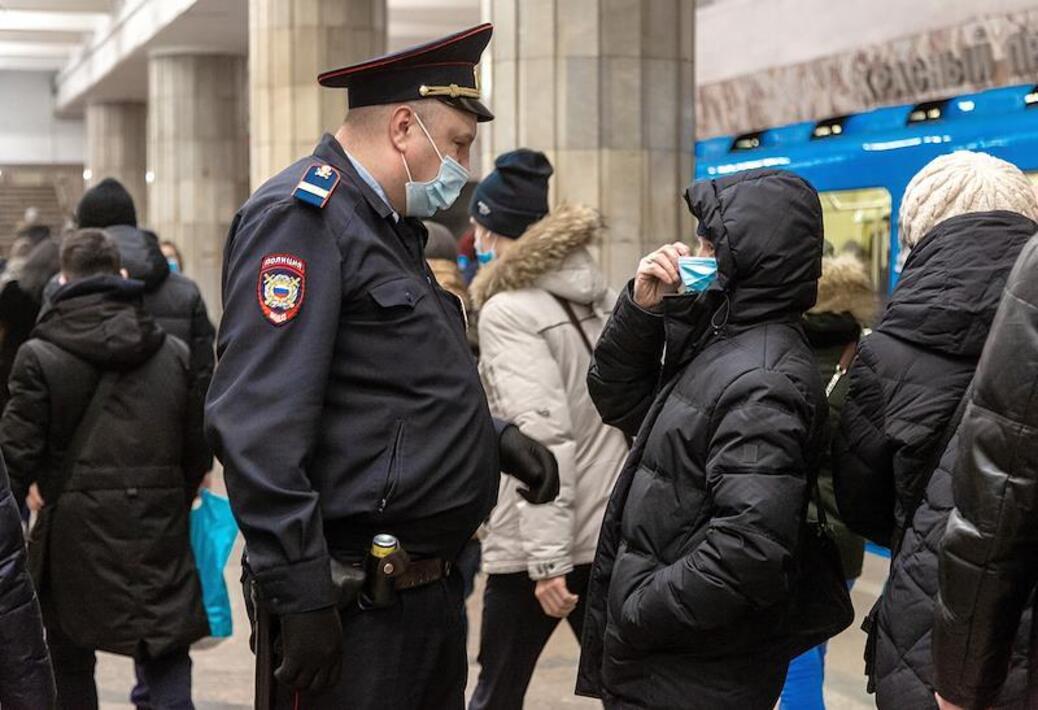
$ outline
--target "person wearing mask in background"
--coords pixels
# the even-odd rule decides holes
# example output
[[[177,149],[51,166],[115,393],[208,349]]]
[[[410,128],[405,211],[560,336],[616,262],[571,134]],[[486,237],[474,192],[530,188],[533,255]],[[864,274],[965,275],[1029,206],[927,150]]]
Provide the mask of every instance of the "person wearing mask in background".
[[[1038,571],[1038,459],[1038,238],[1029,240],[1011,273],[976,372],[972,393],[959,430],[959,449],[953,472],[954,509],[940,547],[940,594],[936,610],[933,643],[935,682],[941,710],[984,710],[994,705],[1010,670],[1011,657],[1025,609],[1035,618],[1033,604]],[[1032,626],[1029,639],[1026,708],[1038,707],[1038,631]]]
[[[83,710],[99,707],[94,674],[96,649],[133,657],[150,696],[132,699],[136,705],[165,710],[188,710],[192,707],[189,645],[209,633],[188,536],[188,513],[208,460],[202,436],[202,402],[196,398],[187,345],[163,332],[140,304],[144,285],[121,275],[119,250],[101,229],[84,229],[66,236],[61,248],[61,286],[16,359],[10,382],[11,397],[0,421],[0,447],[8,465],[15,496],[25,496],[31,484],[38,483],[42,508],[30,534],[29,556],[40,597],[55,672],[60,708]]]
[[[175,243],[171,241],[166,240],[160,242],[160,248],[166,259],[170,272],[180,274],[184,273],[183,259],[179,250]],[[154,236],[154,233],[144,229],[146,234],[150,234]]]
[[[544,505],[558,494],[557,464],[550,451],[511,425],[492,419],[465,335],[464,314],[458,299],[438,286],[424,259],[425,229],[420,221],[453,204],[468,179],[469,152],[479,123],[493,118],[480,99],[474,71],[494,29],[487,23],[439,40],[318,76],[321,85],[348,90],[349,111],[335,135],[325,134],[312,152],[265,182],[237,212],[228,235],[223,272],[224,315],[219,338],[219,362],[207,402],[207,427],[224,467],[230,501],[246,542],[245,588],[263,619],[274,616],[280,627],[275,704],[279,707],[461,710],[467,673],[462,583],[453,563],[495,503],[501,471],[521,478],[528,501]],[[396,572],[384,609],[343,601],[332,577],[332,562],[361,565],[378,534],[392,534],[412,560]]]
[[[467,314],[471,316],[472,304],[469,292],[458,265],[458,247],[447,226],[427,220],[422,222],[428,231],[428,240],[425,247],[425,257],[429,267],[441,287],[458,297]],[[474,330],[474,324],[470,318],[469,325],[470,330]]]
[[[828,428],[830,433],[823,445],[819,468],[819,484],[822,501],[840,553],[841,565],[849,586],[861,575],[864,555],[864,540],[849,530],[839,519],[833,488],[833,475],[830,451],[831,430],[839,420],[848,387],[846,372],[854,355],[863,330],[872,324],[876,315],[877,297],[864,265],[856,256],[845,252],[838,256],[825,256],[822,262],[822,275],[818,283],[818,301],[803,318],[804,331],[817,359],[820,378],[826,392],[829,408]],[[824,710],[823,688],[826,644],[822,644],[792,660],[780,701],[780,710]],[[817,519],[812,500],[809,517]]]
[[[488,521],[483,546],[483,568],[487,575],[479,656],[481,670],[469,710],[520,710],[537,659],[562,618],[581,636],[588,575],[606,502],[627,449],[623,433],[604,424],[589,397],[586,375],[591,353],[615,298],[588,249],[603,228],[598,213],[584,206],[562,206],[548,213],[548,181],[553,169],[542,153],[521,149],[498,157],[495,170],[476,187],[470,207],[481,268],[470,288],[479,310],[480,371],[493,415],[516,423],[524,433],[550,448],[559,463],[560,494],[549,506],[528,506],[519,495],[514,481],[502,479],[497,504]]]
[[[0,706],[5,710],[49,710],[55,706],[55,683],[48,651],[45,641],[38,599],[27,568],[25,546],[19,509],[11,489],[5,463],[0,455]]]
[[[588,592],[577,693],[603,698],[607,707],[770,710],[778,699],[786,674],[791,643],[790,601],[795,590],[798,544],[805,530],[809,485],[817,473],[817,456],[825,435],[826,402],[815,359],[803,333],[802,316],[815,304],[823,244],[822,210],[816,190],[791,172],[756,170],[695,184],[686,191],[686,201],[699,223],[698,257],[682,242],[665,246],[641,259],[637,274],[620,297],[596,347],[588,379],[591,395],[604,420],[637,438],[607,507]]]
[[[49,228],[37,226],[29,229],[37,233],[31,240],[34,244],[26,259],[19,265],[14,279],[8,282],[0,293],[0,383],[0,412],[8,399],[8,379],[18,350],[27,339],[35,325],[45,299],[45,287],[59,269],[59,247],[57,241],[51,238]]]
[[[1028,178],[1015,166],[986,154],[962,151],[935,158],[910,181],[902,201],[899,220],[902,249],[911,250],[897,285],[875,331],[863,339],[848,375],[849,387],[834,445],[834,480],[839,510],[848,528],[892,550],[891,572],[884,591],[868,619],[867,673],[880,710],[935,708],[931,636],[938,585],[938,549],[952,505],[952,478],[957,455],[955,431],[961,401],[973,376],[1009,273],[1024,244],[1037,231],[1038,203]],[[1019,666],[998,701],[1010,707],[1023,696],[1026,668]],[[1019,631],[1025,642],[1030,618]]]

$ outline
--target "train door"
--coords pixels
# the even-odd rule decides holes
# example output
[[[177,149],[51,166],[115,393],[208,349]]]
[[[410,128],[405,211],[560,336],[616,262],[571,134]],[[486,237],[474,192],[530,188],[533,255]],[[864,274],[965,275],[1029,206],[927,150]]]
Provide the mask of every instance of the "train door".
[[[881,187],[822,192],[820,198],[823,210],[824,230],[827,244],[826,251],[833,254],[852,253],[865,264],[875,287],[882,293],[890,279],[890,250],[892,199],[889,191]]]

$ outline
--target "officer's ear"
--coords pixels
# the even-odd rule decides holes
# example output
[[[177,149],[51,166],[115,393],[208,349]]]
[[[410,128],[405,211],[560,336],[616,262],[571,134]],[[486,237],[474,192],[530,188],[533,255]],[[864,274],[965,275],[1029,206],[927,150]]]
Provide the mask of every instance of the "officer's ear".
[[[409,141],[413,134],[412,127],[415,123],[415,117],[414,112],[408,105],[400,105],[393,108],[390,113],[389,129],[391,142],[398,152],[405,152]]]

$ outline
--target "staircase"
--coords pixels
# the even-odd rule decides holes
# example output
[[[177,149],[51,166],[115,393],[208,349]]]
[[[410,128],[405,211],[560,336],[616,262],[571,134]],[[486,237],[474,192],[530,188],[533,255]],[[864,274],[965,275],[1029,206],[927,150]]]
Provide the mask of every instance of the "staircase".
[[[65,222],[65,216],[60,206],[54,185],[16,185],[0,183],[0,254],[6,256],[15,237],[15,231],[24,218],[26,208],[36,207],[39,213],[37,223],[49,226],[54,236],[59,237]]]

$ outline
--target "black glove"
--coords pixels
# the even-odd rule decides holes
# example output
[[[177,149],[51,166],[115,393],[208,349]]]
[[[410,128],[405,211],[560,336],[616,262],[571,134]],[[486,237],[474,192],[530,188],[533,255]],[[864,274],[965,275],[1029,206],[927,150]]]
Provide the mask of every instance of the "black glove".
[[[499,439],[499,451],[501,470],[525,484],[527,488],[519,488],[518,492],[531,504],[543,504],[554,500],[559,492],[559,475],[557,462],[551,451],[537,441],[526,436],[514,425],[508,425],[502,432]]]
[[[341,672],[343,649],[342,629],[339,614],[335,606],[308,612],[280,615],[282,659],[275,672],[275,677],[278,682],[296,689],[319,693],[333,687],[337,682]]]

